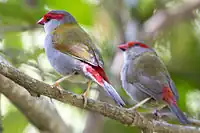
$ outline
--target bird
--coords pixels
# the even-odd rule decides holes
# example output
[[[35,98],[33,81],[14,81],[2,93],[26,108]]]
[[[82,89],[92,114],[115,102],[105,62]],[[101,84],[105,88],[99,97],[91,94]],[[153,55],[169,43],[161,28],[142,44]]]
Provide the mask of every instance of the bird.
[[[179,108],[177,103],[179,100],[179,95],[175,84],[171,78],[169,73],[164,63],[160,58],[154,49],[146,44],[139,41],[131,41],[124,44],[119,45],[118,48],[122,50],[124,55],[124,61],[122,69],[120,74],[121,78],[122,86],[126,92],[132,99],[137,104],[132,108],[135,109],[141,106],[144,106],[148,108],[157,108],[156,111],[158,111],[167,106],[173,114],[174,113],[181,123],[185,124],[189,124],[189,121],[184,114]]]
[[[103,59],[99,51],[90,37],[81,27],[73,16],[68,12],[64,10],[51,10],[42,17],[37,23],[44,26],[44,30],[46,34],[44,45],[45,51],[47,55],[48,59],[50,63],[57,72],[64,76],[56,81],[54,85],[55,86],[59,87],[61,82],[65,80],[71,81],[73,83],[89,83],[87,88],[82,95],[84,99],[84,107],[86,106],[87,102],[88,93],[90,89],[92,81],[101,86],[116,102],[120,106],[124,106],[125,104],[121,97],[113,87],[110,82],[105,72]]]

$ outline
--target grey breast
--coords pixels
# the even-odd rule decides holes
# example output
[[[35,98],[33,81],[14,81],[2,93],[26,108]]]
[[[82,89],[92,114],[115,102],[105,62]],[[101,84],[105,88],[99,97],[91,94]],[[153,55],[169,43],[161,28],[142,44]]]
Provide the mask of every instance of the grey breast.
[[[131,97],[134,102],[137,103],[143,100],[148,97],[150,96],[148,95],[139,89],[135,87],[132,83],[127,82],[126,75],[127,73],[131,73],[127,70],[129,70],[128,67],[131,67],[129,62],[126,62],[123,67],[121,73],[122,86],[125,90],[127,94]]]
[[[64,54],[54,48],[52,42],[52,35],[47,35],[45,39],[45,45],[44,45],[47,56],[50,63],[54,68],[56,71],[63,75],[68,75],[74,72],[75,71],[79,71],[80,69],[78,64],[80,64],[80,61],[66,54]]]

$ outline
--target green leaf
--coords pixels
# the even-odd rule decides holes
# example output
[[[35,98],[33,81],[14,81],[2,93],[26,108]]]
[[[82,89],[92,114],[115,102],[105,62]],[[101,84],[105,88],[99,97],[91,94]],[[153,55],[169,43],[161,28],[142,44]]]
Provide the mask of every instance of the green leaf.
[[[171,51],[172,59],[170,63],[170,68],[174,70],[174,71],[181,72],[189,73],[200,74],[199,68],[200,70],[200,63],[196,60],[200,58],[199,53],[199,46],[198,41],[195,34],[194,33],[193,24],[189,22],[183,22],[181,23],[172,28],[170,37],[171,43]],[[178,64],[179,65],[174,65],[174,64]]]
[[[0,14],[1,20],[3,23],[4,24],[16,24],[14,25],[21,24],[36,24],[37,20],[44,15],[45,12],[43,7],[36,10],[33,9],[35,8],[30,8],[30,7],[22,3],[18,3],[20,2],[16,3],[0,3]]]
[[[23,117],[22,113],[17,110],[13,110],[11,111],[4,117],[3,121],[3,125],[4,133],[22,133],[27,125],[28,123],[28,122],[24,116]]]
[[[138,1],[138,5],[137,7],[133,7],[131,10],[132,17],[137,19],[141,22],[144,22],[145,21],[152,16],[153,12],[156,7],[156,0],[140,0]]]
[[[7,32],[4,36],[4,47],[7,48],[8,48],[23,49],[23,45],[22,41],[21,34],[20,32],[16,33],[12,32],[12,34],[10,31],[8,34]]]

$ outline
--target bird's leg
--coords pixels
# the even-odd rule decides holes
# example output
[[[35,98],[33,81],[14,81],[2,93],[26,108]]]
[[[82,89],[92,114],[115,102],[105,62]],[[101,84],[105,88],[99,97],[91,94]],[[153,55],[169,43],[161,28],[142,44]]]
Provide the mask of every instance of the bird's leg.
[[[53,85],[53,86],[57,86],[55,87],[59,86],[59,82],[60,83],[66,79],[72,76],[73,74],[72,72],[72,74],[65,76],[57,80]]]
[[[141,106],[151,99],[151,97],[149,97],[141,101],[134,106],[128,109],[129,110],[134,110]]]
[[[61,82],[67,79],[73,75],[74,75],[75,72],[72,73],[59,79],[51,86],[53,87],[57,87],[58,88],[60,93],[62,94],[62,89],[63,89],[60,85]]]
[[[164,105],[159,106],[153,113],[157,120],[158,119],[162,117],[159,111],[166,107],[168,105],[162,104]]]
[[[87,103],[87,98],[89,94],[88,94],[91,87],[92,81],[90,81],[92,80],[88,81],[88,87],[87,88],[82,95],[84,100],[84,109],[86,107]]]

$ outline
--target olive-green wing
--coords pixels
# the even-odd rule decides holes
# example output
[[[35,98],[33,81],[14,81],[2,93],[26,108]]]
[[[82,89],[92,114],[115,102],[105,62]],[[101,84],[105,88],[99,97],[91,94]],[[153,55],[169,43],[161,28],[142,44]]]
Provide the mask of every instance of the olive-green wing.
[[[64,24],[55,29],[55,30],[53,33],[53,41],[52,39],[55,48],[61,52],[65,54],[67,54],[73,57],[78,59],[96,66],[100,64],[101,67],[101,62],[103,62],[102,58],[100,54],[96,52],[97,50],[94,45],[93,47],[92,41],[88,34],[83,30],[82,30],[80,26],[76,25]]]
[[[128,82],[133,84],[137,88],[151,96],[155,99],[159,99],[162,98],[162,92],[164,85],[168,84],[167,85],[172,89],[172,91],[176,97],[177,98],[178,97],[178,93],[176,89],[174,84],[171,83],[174,81],[169,80],[169,74],[164,64],[156,54],[152,53],[146,53],[148,54],[144,54],[143,57],[140,57],[140,56],[136,58],[130,62],[132,67],[130,68],[128,68],[127,77]]]

